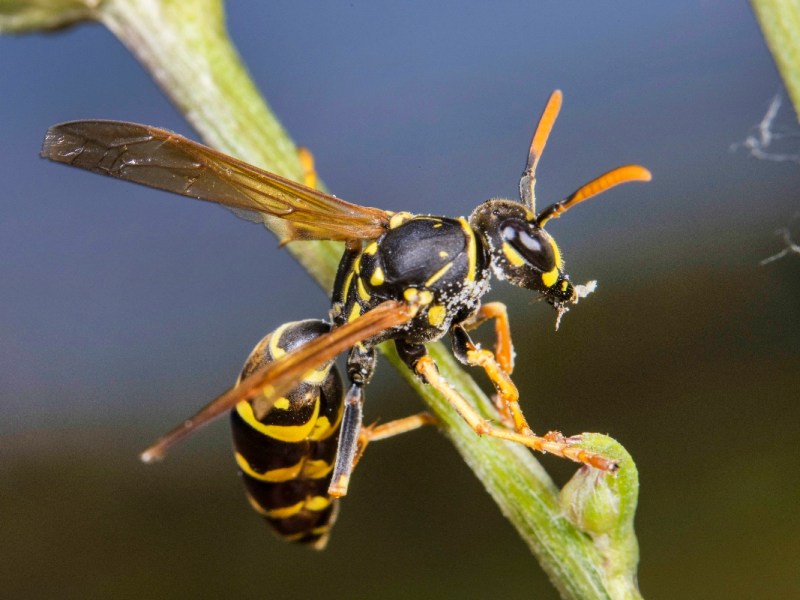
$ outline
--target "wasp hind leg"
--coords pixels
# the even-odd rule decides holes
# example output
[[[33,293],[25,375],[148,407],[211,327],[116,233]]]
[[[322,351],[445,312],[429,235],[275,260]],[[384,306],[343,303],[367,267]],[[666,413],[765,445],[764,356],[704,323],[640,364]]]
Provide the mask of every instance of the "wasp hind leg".
[[[601,455],[581,449],[574,444],[579,440],[575,438],[566,438],[557,433],[550,433],[543,437],[537,436],[528,428],[522,416],[525,429],[516,431],[496,426],[482,416],[439,372],[435,362],[426,352],[424,346],[414,346],[397,343],[398,351],[408,366],[427,383],[437,390],[477,434],[519,443],[538,452],[549,453],[606,471],[615,471],[618,467],[617,462]]]
[[[353,463],[353,469],[363,455],[367,445],[372,442],[387,439],[422,427],[428,425],[438,425],[436,418],[430,413],[423,411],[406,417],[379,424],[373,424],[362,429],[359,436],[358,447]]]

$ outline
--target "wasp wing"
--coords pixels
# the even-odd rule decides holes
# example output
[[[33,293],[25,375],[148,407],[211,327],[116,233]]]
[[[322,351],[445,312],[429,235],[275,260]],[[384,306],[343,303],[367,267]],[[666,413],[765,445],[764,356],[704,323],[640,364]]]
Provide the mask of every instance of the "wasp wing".
[[[333,329],[328,333],[318,337],[293,352],[263,366],[205,406],[193,416],[171,430],[140,455],[144,463],[161,459],[168,448],[203,425],[232,408],[240,402],[258,399],[258,417],[262,416],[270,410],[277,399],[293,389],[304,374],[319,367],[353,346],[390,328],[404,324],[412,319],[416,311],[406,303],[390,300],[382,303],[355,320]]]
[[[68,122],[53,126],[47,131],[41,153],[43,157],[90,171],[195,198],[225,205],[241,216],[253,220],[253,210],[280,238],[282,243],[294,240],[349,240],[378,238],[387,228],[391,213],[379,209],[355,205],[258,168],[164,129],[117,121],[88,120]]]

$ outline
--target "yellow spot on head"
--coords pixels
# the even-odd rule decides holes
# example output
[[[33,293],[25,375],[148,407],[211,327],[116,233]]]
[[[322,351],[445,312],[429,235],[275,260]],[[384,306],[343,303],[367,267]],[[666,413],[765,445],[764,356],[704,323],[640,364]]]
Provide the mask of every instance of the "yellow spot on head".
[[[380,267],[376,267],[376,268],[370,278],[370,284],[375,287],[377,287],[383,284],[385,280],[384,272]]]
[[[520,267],[524,265],[526,261],[524,259],[519,253],[519,252],[506,242],[503,242],[502,247],[503,254],[506,258],[512,265],[516,267]]]
[[[447,313],[446,308],[442,305],[437,304],[430,307],[428,314],[428,319],[430,324],[434,327],[439,327],[443,323]]]
[[[438,254],[439,257],[444,259],[449,257],[449,253],[445,251],[439,251]]]

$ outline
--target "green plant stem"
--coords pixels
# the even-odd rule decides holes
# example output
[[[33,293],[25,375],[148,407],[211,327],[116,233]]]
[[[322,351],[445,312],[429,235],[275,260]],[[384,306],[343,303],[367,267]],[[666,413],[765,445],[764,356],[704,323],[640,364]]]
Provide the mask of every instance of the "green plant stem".
[[[226,34],[221,0],[106,0],[91,8],[92,17],[104,23],[138,58],[209,145],[266,169],[298,180],[302,174],[295,147],[254,86]],[[613,574],[615,582],[611,584],[603,553],[592,539],[569,521],[560,507],[557,488],[529,450],[517,445],[477,436],[440,396],[413,378],[390,348],[383,349],[439,419],[444,431],[539,560],[546,573],[565,599],[639,598],[633,575],[622,580],[631,582],[620,587],[618,574]],[[339,244],[302,241],[287,247],[325,289],[329,291],[341,252]],[[440,342],[428,346],[443,375],[484,415],[497,418],[491,403]],[[51,15],[41,19],[42,24],[54,22],[64,25],[67,19]],[[7,18],[0,9],[0,29],[10,30]],[[635,574],[638,553],[627,557]],[[74,11],[75,0],[63,0],[64,7]],[[24,29],[33,27],[28,19]],[[55,6],[60,0],[49,0]]]
[[[796,117],[800,120],[800,0],[751,0],[751,4],[761,28],[762,32],[783,80],[795,110]]]

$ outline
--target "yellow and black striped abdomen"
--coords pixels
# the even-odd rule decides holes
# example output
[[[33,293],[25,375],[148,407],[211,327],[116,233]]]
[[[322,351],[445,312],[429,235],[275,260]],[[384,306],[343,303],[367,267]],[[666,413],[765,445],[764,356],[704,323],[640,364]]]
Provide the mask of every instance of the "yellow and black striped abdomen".
[[[343,401],[342,382],[335,365],[329,363],[311,372],[286,396],[278,399],[267,414],[259,414],[259,398],[240,403],[231,413],[235,455],[246,489],[248,499],[255,510],[264,516],[278,534],[288,540],[306,543],[318,548],[323,547],[336,513],[336,502],[327,493],[336,456]],[[319,320],[307,320],[285,324],[264,338],[256,347],[246,362],[241,377],[246,377],[261,366],[282,356],[330,330],[330,324]]]

